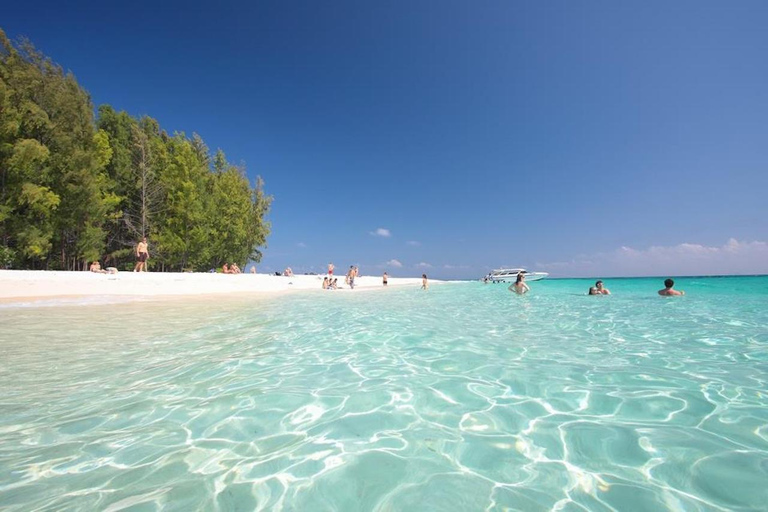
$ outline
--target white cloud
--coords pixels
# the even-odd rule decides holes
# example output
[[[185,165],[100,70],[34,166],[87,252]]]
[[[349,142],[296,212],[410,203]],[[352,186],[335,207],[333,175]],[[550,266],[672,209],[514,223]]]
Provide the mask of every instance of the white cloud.
[[[411,240],[413,241],[407,241],[407,245],[412,246],[420,246],[421,244],[420,242]]]
[[[446,264],[442,266],[445,269],[466,269],[470,268],[469,266],[465,265],[456,265]]]
[[[370,232],[369,233],[374,236],[386,237],[390,237],[391,233],[389,229],[383,228],[378,228],[374,231]]]
[[[305,248],[307,247],[305,243],[303,242],[299,242],[295,245],[297,245],[297,247],[301,248]]]
[[[432,265],[428,263],[424,262],[421,262],[417,264],[416,263],[415,267],[420,268],[432,268]]]
[[[401,262],[396,259],[391,259],[385,263],[385,266],[393,267],[397,268],[401,268],[403,265]]]
[[[717,247],[688,243],[683,243],[672,246],[654,246],[644,249],[636,249],[624,246],[610,252],[579,256],[569,261],[537,264],[536,270],[548,271],[554,275],[580,277],[617,276],[713,275],[726,274],[761,274],[768,273],[768,243],[760,241],[742,242],[732,238],[725,245]]]

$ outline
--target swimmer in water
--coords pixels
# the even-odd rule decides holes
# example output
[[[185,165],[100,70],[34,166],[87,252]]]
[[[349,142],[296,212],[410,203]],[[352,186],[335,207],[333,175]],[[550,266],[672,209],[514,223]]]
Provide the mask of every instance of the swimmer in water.
[[[508,288],[510,291],[514,291],[517,295],[522,295],[526,293],[530,290],[529,286],[524,282],[524,275],[521,271],[517,276],[516,282]]]
[[[674,285],[673,279],[669,278],[664,281],[664,289],[658,291],[659,296],[680,296],[685,295],[685,292],[676,290],[673,289]]]

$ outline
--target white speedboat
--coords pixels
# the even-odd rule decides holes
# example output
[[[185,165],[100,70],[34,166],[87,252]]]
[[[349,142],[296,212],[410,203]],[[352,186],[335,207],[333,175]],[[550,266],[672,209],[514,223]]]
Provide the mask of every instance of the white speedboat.
[[[484,280],[492,282],[515,282],[519,273],[523,274],[526,281],[535,281],[543,279],[549,275],[547,272],[530,272],[525,269],[519,268],[506,268],[502,269],[496,269],[489,273]]]

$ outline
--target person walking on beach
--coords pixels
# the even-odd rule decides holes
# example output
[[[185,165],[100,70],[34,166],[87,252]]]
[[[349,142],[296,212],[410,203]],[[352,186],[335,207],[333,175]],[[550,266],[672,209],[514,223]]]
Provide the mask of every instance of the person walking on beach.
[[[422,274],[422,285],[421,289],[424,290],[428,290],[429,285],[428,283],[428,279],[426,274]]]
[[[141,241],[137,244],[135,254],[136,254],[137,262],[134,269],[134,272],[146,271],[146,262],[149,258],[147,238],[143,237]]]
[[[350,265],[350,267],[345,277],[345,284],[349,285],[350,283],[350,278],[353,272],[354,266]]]
[[[387,272],[384,272],[383,277],[383,286],[387,286],[388,282],[388,277]]]
[[[657,292],[661,296],[680,296],[685,295],[685,292],[676,290],[673,289],[674,285],[674,279],[669,278],[664,281],[665,288]]]
[[[517,295],[522,295],[526,293],[530,290],[529,286],[524,282],[524,275],[521,271],[517,276],[516,282],[509,287],[510,291],[514,291]]]
[[[357,275],[357,271],[356,267],[352,266],[351,265],[350,270],[348,276],[349,277],[349,281],[348,283],[350,287],[350,289],[354,289],[354,284],[355,278]]]

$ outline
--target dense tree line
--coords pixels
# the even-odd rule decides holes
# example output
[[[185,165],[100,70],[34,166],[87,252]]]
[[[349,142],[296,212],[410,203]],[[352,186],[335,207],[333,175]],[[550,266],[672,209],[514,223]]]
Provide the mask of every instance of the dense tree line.
[[[150,268],[157,270],[206,270],[226,262],[246,263],[249,258],[259,262],[270,227],[265,220],[272,198],[265,195],[260,177],[252,187],[243,168],[228,163],[222,150],[212,154],[199,135],[167,134],[150,116],[138,119],[103,104],[96,114],[88,94],[74,78],[24,40],[13,44],[0,29],[0,267],[43,269],[85,269],[88,261],[98,260],[125,270],[134,260],[134,246],[145,235],[150,241]]]

